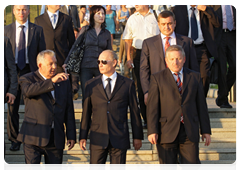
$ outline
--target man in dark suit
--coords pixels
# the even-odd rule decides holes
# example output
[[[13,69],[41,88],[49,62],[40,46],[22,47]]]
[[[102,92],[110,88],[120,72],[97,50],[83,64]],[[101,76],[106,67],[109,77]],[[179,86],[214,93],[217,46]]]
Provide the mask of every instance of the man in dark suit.
[[[214,41],[214,27],[219,27],[218,17],[212,8],[208,6],[202,5],[176,5],[173,9],[173,13],[175,14],[176,20],[176,25],[175,32],[189,37],[193,39],[195,46],[196,53],[200,69],[200,72],[202,79],[205,97],[206,97],[209,89],[210,79],[210,67],[209,58],[213,57],[217,57],[217,50],[216,45]]]
[[[15,59],[13,55],[12,48],[10,41],[8,37],[4,36],[4,103],[6,103],[13,104],[17,94],[18,81],[17,76],[17,72],[16,68]]]
[[[16,67],[18,76],[19,77],[23,75],[32,71],[36,71],[37,69],[36,58],[39,52],[46,49],[46,45],[45,42],[42,28],[28,21],[28,16],[30,11],[29,6],[25,5],[14,5],[13,9],[13,13],[17,21],[13,23],[4,27],[4,36],[8,37],[12,46],[12,51],[15,58]],[[18,113],[21,95],[21,90],[19,85],[18,90],[14,104],[8,104],[8,118],[7,125],[8,137],[11,142],[12,140],[12,144],[9,150],[14,151],[19,150],[21,144],[16,141],[19,129],[19,115]]]
[[[130,146],[128,123],[128,107],[129,105],[133,138],[133,145],[135,150],[139,150],[142,145],[143,133],[141,120],[136,95],[136,89],[133,81],[116,73],[115,68],[117,64],[117,56],[112,50],[106,50],[100,54],[98,62],[100,71],[102,75],[96,77],[88,81],[85,85],[86,87],[84,104],[80,132],[80,147],[82,150],[86,150],[86,142],[89,130],[90,128],[90,164],[105,164],[109,152],[110,158],[110,164],[126,164],[126,153]]]
[[[78,12],[77,6],[75,5],[65,5],[61,6],[61,7],[59,11],[67,15],[68,15],[72,18],[72,22],[73,28],[78,29],[79,31],[80,27],[80,22]]]
[[[185,60],[185,53],[181,46],[177,45],[174,45],[167,48],[165,60],[168,67],[160,72],[151,75],[147,109],[147,117],[148,125],[148,140],[153,144],[157,144],[159,160],[160,164],[173,164],[177,163],[177,154],[180,153],[180,162],[184,164],[191,163],[193,164],[200,163],[199,156],[199,124],[200,126],[200,132],[202,135],[202,140],[206,139],[205,145],[209,145],[211,141],[210,133],[211,133],[210,123],[206,101],[203,90],[200,74],[187,68],[183,67]]]
[[[147,99],[151,74],[158,72],[166,68],[165,59],[165,50],[168,46],[177,44],[183,47],[186,55],[186,59],[184,67],[189,68],[198,72],[199,72],[199,68],[198,64],[195,50],[194,45],[192,39],[187,37],[188,36],[183,36],[179,34],[175,34],[174,30],[176,25],[175,16],[171,11],[164,11],[159,14],[158,19],[158,25],[161,33],[158,35],[144,40],[142,48],[140,64],[140,78],[142,87],[144,94],[145,104],[147,103]]]
[[[23,147],[25,156],[25,160],[27,164],[39,164],[41,161],[41,156],[43,153],[46,164],[58,164],[62,163],[63,151],[65,144],[64,122],[65,123],[68,149],[72,149],[76,140],[76,132],[75,121],[72,97],[71,86],[66,73],[60,73],[56,74],[57,68],[57,62],[54,51],[46,50],[39,53],[37,57],[37,64],[39,68],[37,71],[29,73],[19,78],[19,82],[21,86],[25,104],[25,112],[23,124],[18,135],[17,140],[23,143]]]
[[[216,104],[221,108],[232,108],[228,101],[228,95],[231,88],[236,80],[236,9],[234,6],[228,5],[214,5],[214,10],[218,16],[220,25],[222,25],[220,27],[215,29],[215,41],[217,45],[218,51],[218,57],[216,58],[218,63],[218,67],[220,68],[218,71],[218,96],[216,100]],[[227,62],[229,67],[227,69]]]
[[[63,70],[62,66],[75,40],[75,38],[72,25],[72,19],[68,15],[64,14],[60,11],[59,13],[60,5],[47,5],[48,10],[43,14],[38,17],[35,18],[35,23],[43,28],[44,36],[45,36],[46,48],[47,49],[53,50],[56,54],[57,61],[58,63],[57,68],[57,72],[63,72]]]

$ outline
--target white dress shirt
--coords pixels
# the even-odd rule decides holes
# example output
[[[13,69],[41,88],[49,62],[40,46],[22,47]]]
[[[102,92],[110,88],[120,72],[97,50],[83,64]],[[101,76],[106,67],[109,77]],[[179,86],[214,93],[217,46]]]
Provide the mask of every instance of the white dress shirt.
[[[194,44],[201,44],[205,41],[204,40],[201,28],[200,19],[200,12],[197,8],[197,7],[196,5],[195,10],[194,12],[196,17],[198,28],[198,39],[194,40],[196,41],[192,40],[194,41]],[[191,37],[191,17],[192,9],[190,8],[193,8],[189,5],[187,5],[188,12],[189,24],[189,30],[188,37],[192,38]]]
[[[145,39],[152,37],[159,34],[160,32],[157,21],[154,14],[152,10],[150,9],[148,13],[144,16],[137,12],[131,15],[128,20],[124,31],[123,34],[122,39],[133,39],[132,46],[137,49],[142,49],[142,44]]]
[[[111,82],[110,80],[111,86],[111,93],[112,93],[116,83],[117,77],[117,73],[115,72],[109,77],[107,77],[107,76],[103,74],[102,79],[102,81],[104,89],[105,89],[108,83],[107,78],[111,78]]]
[[[50,22],[51,22],[54,29],[55,29],[58,21],[59,15],[59,11],[55,12],[57,13],[52,13],[48,11],[47,12],[49,16],[50,20]],[[56,14],[56,21],[54,25],[53,24],[52,19],[53,21],[53,14]]]
[[[180,71],[179,73],[178,71],[180,79],[183,84],[183,67]],[[173,73],[176,73],[170,70],[176,82],[177,80],[177,76]]]
[[[176,36],[174,31],[170,36],[167,37],[170,37],[169,42],[170,45],[177,45],[176,40]],[[164,51],[165,47],[166,39],[167,36],[162,34],[161,32],[162,43],[164,55],[165,57],[165,49]]]
[[[16,20],[16,38],[15,43],[16,41],[15,56],[15,62],[17,65],[18,61],[18,49],[20,37],[21,30],[23,30],[18,26],[21,26],[21,24],[19,24]],[[28,40],[28,20],[23,24],[22,25],[26,26],[24,27],[25,39],[25,60],[27,64],[29,63],[28,58],[28,52],[27,48]]]

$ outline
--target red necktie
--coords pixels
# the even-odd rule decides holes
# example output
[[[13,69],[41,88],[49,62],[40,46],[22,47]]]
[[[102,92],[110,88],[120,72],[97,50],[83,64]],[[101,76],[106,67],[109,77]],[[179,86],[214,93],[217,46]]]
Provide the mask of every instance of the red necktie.
[[[175,73],[173,74],[177,76],[177,81],[176,81],[178,88],[180,94],[182,95],[182,84],[181,80],[179,76],[179,73]],[[180,120],[184,125],[183,114],[184,113],[181,113],[181,117]]]
[[[165,41],[166,39],[165,44],[165,48],[164,46],[165,53],[166,55],[166,51],[167,49],[170,45],[169,40],[171,37],[165,37]],[[167,64],[165,62],[166,68],[168,68]]]

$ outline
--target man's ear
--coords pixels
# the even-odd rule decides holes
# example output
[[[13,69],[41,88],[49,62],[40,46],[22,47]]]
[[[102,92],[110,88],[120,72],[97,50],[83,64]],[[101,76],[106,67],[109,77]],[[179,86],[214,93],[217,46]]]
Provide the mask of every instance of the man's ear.
[[[117,60],[114,60],[114,65],[113,65],[116,69],[117,64]]]

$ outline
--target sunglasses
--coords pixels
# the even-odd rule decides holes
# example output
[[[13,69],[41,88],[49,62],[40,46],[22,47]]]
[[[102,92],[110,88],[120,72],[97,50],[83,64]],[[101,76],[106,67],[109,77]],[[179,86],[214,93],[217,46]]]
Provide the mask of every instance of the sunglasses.
[[[110,60],[97,60],[98,66],[101,62],[104,66],[105,65],[109,62],[107,61],[112,61]]]

